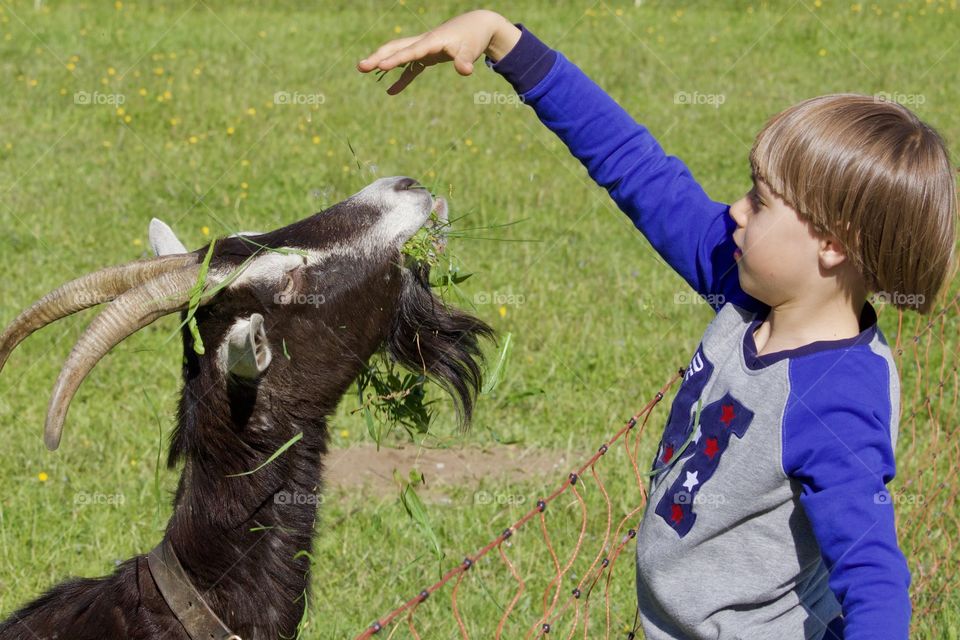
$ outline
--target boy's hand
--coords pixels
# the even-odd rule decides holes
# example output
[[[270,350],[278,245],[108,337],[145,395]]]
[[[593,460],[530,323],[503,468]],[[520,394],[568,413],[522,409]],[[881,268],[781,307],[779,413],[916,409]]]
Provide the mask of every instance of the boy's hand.
[[[401,65],[407,64],[401,76],[388,90],[388,94],[395,95],[401,91],[428,66],[452,60],[458,73],[464,76],[472,74],[474,61],[484,54],[496,61],[508,53],[520,38],[521,31],[500,14],[486,10],[476,10],[458,16],[425,33],[412,37],[389,41],[357,65],[359,71],[366,73],[375,69],[386,71]]]

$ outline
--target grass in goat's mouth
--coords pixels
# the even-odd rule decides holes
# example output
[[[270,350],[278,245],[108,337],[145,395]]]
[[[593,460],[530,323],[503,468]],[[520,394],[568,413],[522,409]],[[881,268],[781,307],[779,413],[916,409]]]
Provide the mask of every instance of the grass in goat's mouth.
[[[449,220],[440,220],[435,211],[431,211],[428,222],[405,243],[401,250],[402,254],[415,263],[426,265],[432,268],[439,264],[449,230],[451,225]]]

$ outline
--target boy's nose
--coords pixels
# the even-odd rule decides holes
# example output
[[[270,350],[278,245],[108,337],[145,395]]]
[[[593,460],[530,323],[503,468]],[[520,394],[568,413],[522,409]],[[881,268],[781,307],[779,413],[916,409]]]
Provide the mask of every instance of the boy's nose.
[[[730,205],[729,210],[729,214],[739,227],[745,227],[747,215],[747,210],[750,206],[746,196]]]

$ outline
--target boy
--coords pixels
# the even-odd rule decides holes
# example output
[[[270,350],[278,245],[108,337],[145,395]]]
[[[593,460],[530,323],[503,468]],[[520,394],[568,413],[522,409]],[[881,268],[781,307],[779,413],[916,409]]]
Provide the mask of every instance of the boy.
[[[855,95],[831,95],[807,100],[772,118],[758,136],[750,154],[753,188],[732,206],[710,200],[679,159],[665,155],[653,137],[575,66],[523,28],[492,12],[474,11],[455,18],[423,35],[389,42],[357,66],[363,72],[411,63],[388,92],[397,94],[427,66],[452,59],[458,72],[467,76],[481,53],[608,192],[666,261],[717,311],[692,359],[671,410],[654,463],[648,506],[637,531],[637,588],[639,612],[647,639],[783,640],[816,638],[856,640],[906,639],[910,624],[909,569],[897,542],[893,507],[885,486],[894,477],[899,405],[899,374],[866,294],[883,290],[897,307],[929,312],[953,265],[957,208],[954,178],[945,145],[936,132],[901,105]]]

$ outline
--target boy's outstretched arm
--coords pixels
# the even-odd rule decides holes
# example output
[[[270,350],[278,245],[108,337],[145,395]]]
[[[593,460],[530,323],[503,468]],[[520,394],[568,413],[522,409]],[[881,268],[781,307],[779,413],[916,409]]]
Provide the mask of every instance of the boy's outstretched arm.
[[[459,16],[422,36],[392,41],[357,66],[362,71],[390,68],[416,60],[427,66],[453,59],[459,73],[467,76],[473,69],[465,61],[485,51],[493,69],[503,75],[548,128],[554,131],[641,231],[659,254],[699,293],[717,310],[726,300],[756,311],[762,304],[743,292],[739,285],[732,234],[735,224],[728,214],[728,205],[709,199],[681,160],[665,154],[653,136],[563,55],[540,42],[531,32],[492,12],[473,12]],[[399,92],[424,69],[412,63],[389,92]],[[486,37],[491,45],[481,48]]]

